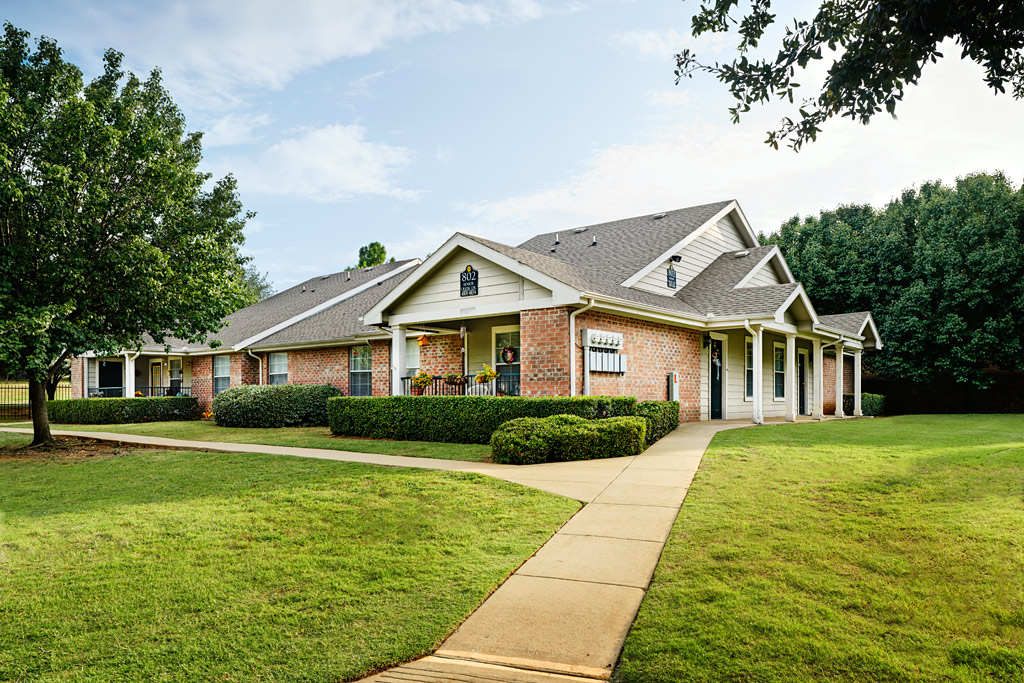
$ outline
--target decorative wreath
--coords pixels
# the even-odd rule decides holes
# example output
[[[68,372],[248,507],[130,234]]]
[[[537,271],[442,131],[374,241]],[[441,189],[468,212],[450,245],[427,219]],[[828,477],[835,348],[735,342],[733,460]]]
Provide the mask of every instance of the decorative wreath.
[[[511,363],[515,362],[515,350],[511,347],[505,347],[501,349],[500,355],[503,362],[507,363]]]

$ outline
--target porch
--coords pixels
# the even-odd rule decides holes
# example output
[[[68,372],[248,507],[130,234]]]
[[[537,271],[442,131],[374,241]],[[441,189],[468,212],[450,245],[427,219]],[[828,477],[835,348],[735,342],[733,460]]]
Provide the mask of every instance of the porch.
[[[85,382],[83,392],[85,398],[158,397],[191,396],[191,361],[180,356],[148,354],[126,354],[122,356],[87,358]]]

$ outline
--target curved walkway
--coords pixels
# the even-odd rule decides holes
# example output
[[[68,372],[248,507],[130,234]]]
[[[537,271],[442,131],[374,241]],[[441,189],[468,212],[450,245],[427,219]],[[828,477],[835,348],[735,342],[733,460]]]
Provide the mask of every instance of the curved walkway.
[[[684,424],[637,457],[519,466],[382,455],[320,449],[181,440],[103,432],[55,430],[54,434],[149,446],[212,451],[276,454],[383,465],[479,473],[565,496],[588,503],[472,613],[433,655],[365,679],[377,683],[453,681],[473,682],[500,681],[523,683],[567,681],[610,677],[679,510],[709,442],[716,432],[751,425],[746,420]],[[8,432],[31,433],[31,429],[1,428]]]

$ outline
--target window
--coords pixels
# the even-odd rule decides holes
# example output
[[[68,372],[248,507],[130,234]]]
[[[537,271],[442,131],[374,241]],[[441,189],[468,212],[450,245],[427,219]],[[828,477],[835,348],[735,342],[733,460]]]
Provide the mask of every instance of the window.
[[[288,378],[287,353],[273,353],[269,354],[268,363],[268,383],[272,385],[280,385],[287,384]]]
[[[753,343],[752,338],[746,336],[745,341],[745,399],[752,400],[754,391],[754,362]]]
[[[420,365],[420,350],[419,343],[417,338],[406,338],[405,358],[406,376],[411,377],[418,374]]]
[[[226,389],[230,387],[230,356],[222,355],[213,357],[213,392],[215,396]]]
[[[781,400],[785,398],[785,375],[786,353],[784,344],[774,343],[774,399]]]
[[[496,389],[499,395],[518,396],[520,392],[520,373],[521,353],[520,330],[518,326],[492,327],[493,353],[494,363],[493,368],[498,374],[496,382]]]
[[[370,346],[361,345],[351,347],[350,366],[350,396],[372,396],[372,350]]]

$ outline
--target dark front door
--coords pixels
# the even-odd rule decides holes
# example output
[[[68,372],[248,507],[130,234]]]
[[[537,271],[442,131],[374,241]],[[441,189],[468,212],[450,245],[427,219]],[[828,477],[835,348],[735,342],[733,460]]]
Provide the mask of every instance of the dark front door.
[[[123,392],[122,373],[122,363],[114,361],[104,361],[99,361],[99,366],[98,383],[104,397],[121,397]]]
[[[798,356],[798,375],[799,397],[799,414],[804,415],[808,414],[807,407],[807,389],[806,356],[800,353]]]
[[[719,340],[712,339],[710,347],[709,375],[710,383],[710,419],[722,419],[722,403],[723,373],[722,342]]]

